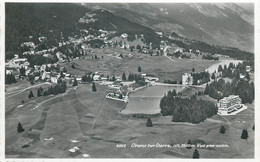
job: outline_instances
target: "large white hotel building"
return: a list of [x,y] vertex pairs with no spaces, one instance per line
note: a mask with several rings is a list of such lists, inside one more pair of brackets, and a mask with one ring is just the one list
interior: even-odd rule
[[225,97],[219,101],[218,106],[219,111],[224,112],[222,113],[226,113],[228,114],[233,112],[241,108],[242,107],[244,107],[241,104],[241,98],[240,100],[239,96],[235,95],[230,95],[229,97]]

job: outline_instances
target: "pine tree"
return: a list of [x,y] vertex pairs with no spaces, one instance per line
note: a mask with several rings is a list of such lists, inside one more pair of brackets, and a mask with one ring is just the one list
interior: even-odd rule
[[121,93],[118,98],[121,99],[123,98],[123,95]]
[[56,95],[60,93],[61,91],[60,87],[61,86],[57,85],[53,88],[53,94]]
[[95,92],[97,91],[96,87],[94,82],[93,81],[92,87],[92,91]]
[[75,69],[75,65],[73,63],[71,67],[74,69]]
[[206,87],[204,93],[206,95],[210,94],[209,93],[209,86],[210,85],[206,84]]
[[193,72],[195,72],[195,68],[193,66],[192,71]]
[[49,93],[45,90],[44,92],[43,90],[43,96],[47,96],[48,94]]
[[148,118],[146,124],[147,127],[153,127],[153,125],[151,119],[152,118]]
[[42,96],[41,91],[39,88],[37,91],[37,95],[38,97]]
[[252,128],[252,130],[255,130],[255,123]]
[[112,77],[112,81],[115,81],[116,79],[114,75]]
[[193,154],[193,157],[191,158],[195,159],[199,159],[200,156],[198,150],[196,148]]
[[221,65],[220,64],[218,68],[218,72],[224,71],[223,70],[223,69]]
[[28,96],[28,98],[30,98],[34,97],[33,92],[31,90]]
[[188,146],[185,148],[190,149],[192,148],[191,145],[192,144],[190,140],[188,140],[187,145]]
[[248,74],[247,72],[245,76],[248,81],[250,80],[249,72]]
[[19,121],[17,128],[17,132],[19,133],[24,131],[24,128],[23,128],[21,123]]
[[21,67],[20,70],[20,74],[21,76],[25,76],[25,71],[26,71],[24,67]]
[[54,94],[53,87],[52,86],[48,88],[48,94]]
[[123,73],[122,78],[123,81],[126,81],[126,77],[125,73]]
[[140,66],[138,66],[138,72],[141,72],[142,70]]
[[248,137],[248,133],[247,129],[243,129],[241,136],[241,139],[247,139]]
[[226,132],[226,128],[223,126],[221,126],[219,131],[222,135],[223,134]]
[[75,79],[74,77],[73,86],[77,86],[78,84],[77,79],[76,81],[76,77]]
[[213,72],[211,79],[215,80],[216,78],[214,73]]

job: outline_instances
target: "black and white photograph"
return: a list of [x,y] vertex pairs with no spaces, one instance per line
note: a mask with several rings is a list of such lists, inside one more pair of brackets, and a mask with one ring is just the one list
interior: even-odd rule
[[260,120],[255,118],[256,96],[256,82],[255,35],[260,31],[255,29],[255,11],[256,5],[254,1],[244,2],[197,2],[193,3],[185,2],[133,2],[70,2],[3,2],[5,10],[4,23],[4,53],[2,57],[4,61],[4,100],[4,134],[2,139],[5,145],[2,149],[6,159],[63,159],[130,158],[189,159],[256,159],[256,149],[255,125]]

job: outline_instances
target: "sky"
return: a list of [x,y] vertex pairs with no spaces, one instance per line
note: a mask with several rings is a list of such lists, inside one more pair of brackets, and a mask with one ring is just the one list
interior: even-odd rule
[[252,3],[238,3],[236,4],[243,8],[252,13],[253,13],[254,9],[254,4]]

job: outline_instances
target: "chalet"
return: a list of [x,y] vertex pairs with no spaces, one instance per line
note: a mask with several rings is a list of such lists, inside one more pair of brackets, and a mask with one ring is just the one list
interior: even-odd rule
[[58,83],[58,76],[56,75],[53,75],[53,77],[52,75],[50,79],[52,83]]
[[108,79],[105,77],[101,77],[102,82],[103,81],[106,81]]
[[41,69],[41,66],[37,65],[34,65],[34,69],[37,71]]
[[51,78],[51,73],[49,72],[44,72],[41,77],[42,80],[46,80]]
[[155,82],[159,81],[159,78],[153,77],[145,77],[145,82]]
[[71,77],[71,74],[67,74],[69,73],[65,74],[65,78],[68,79],[72,78]]
[[156,35],[157,33],[160,37],[161,36],[164,34],[162,32],[156,32]]
[[13,70],[10,70],[6,69],[6,74],[12,74],[13,72]]
[[124,33],[122,35],[121,33],[121,38],[125,39],[126,38],[128,37],[128,34]]
[[81,77],[77,77],[76,79],[77,83],[80,83],[78,84],[82,83],[82,78]]
[[121,82],[121,80],[122,82],[121,77],[116,77],[116,81],[119,82]]
[[244,79],[245,77],[245,75],[241,74],[240,75],[240,79]]
[[99,81],[101,79],[100,75],[96,74],[93,76],[93,80],[95,81]]
[[246,66],[246,72],[250,72],[251,70],[251,66]]
[[37,81],[41,78],[38,76],[37,76],[33,79],[36,81]]
[[49,58],[53,58],[53,55],[52,55],[48,53],[44,54],[43,53],[43,57]]
[[46,37],[42,36],[40,38],[39,36],[39,41],[42,42],[46,41],[48,39]]
[[40,69],[41,71],[45,71],[45,70],[47,66],[45,64],[41,66]]
[[182,84],[185,85],[192,85],[193,83],[193,76],[192,78],[191,74],[185,73],[186,74],[182,75]]
[[21,47],[29,47],[34,49],[36,47],[34,43],[32,42],[25,42],[21,44]]

